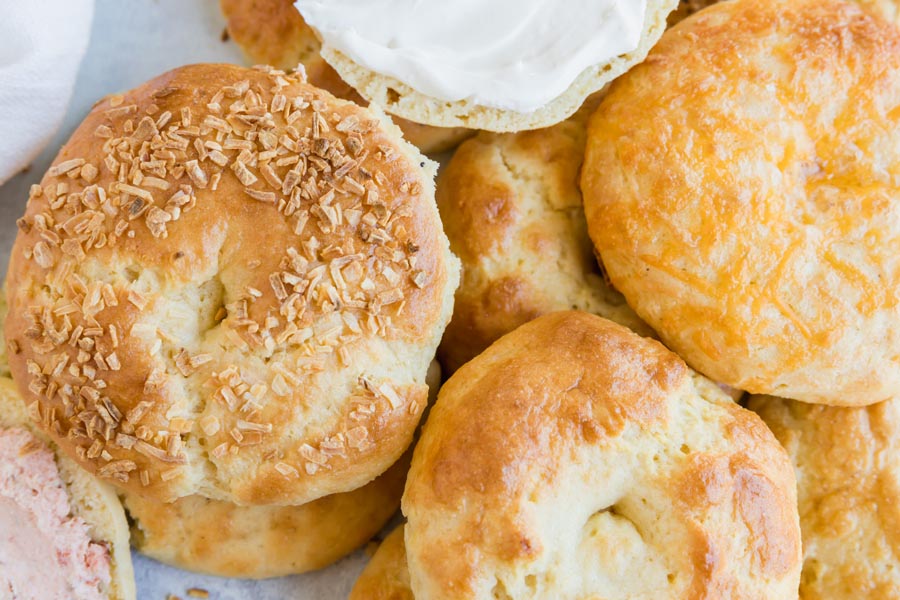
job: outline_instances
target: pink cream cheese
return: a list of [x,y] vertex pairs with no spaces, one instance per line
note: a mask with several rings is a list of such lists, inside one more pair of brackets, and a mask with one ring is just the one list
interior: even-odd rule
[[0,429],[0,600],[103,600],[101,589],[110,583],[110,556],[106,546],[91,541],[88,525],[80,518],[72,515],[67,492],[59,473],[52,450],[26,430],[20,428]]

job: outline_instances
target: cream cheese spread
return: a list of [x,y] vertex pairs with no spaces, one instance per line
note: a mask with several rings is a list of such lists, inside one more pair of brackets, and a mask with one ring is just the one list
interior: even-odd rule
[[480,105],[523,113],[533,112],[564,93],[583,70],[635,50],[640,44],[647,8],[647,0],[296,0],[295,5],[307,23],[319,32],[325,47],[333,48],[367,69],[396,79],[426,95],[446,101],[470,100]]
[[101,586],[110,583],[110,555],[106,547],[91,540],[88,526],[81,518],[72,516],[68,495],[57,468],[52,450],[27,431],[19,428],[0,429],[0,597],[20,600],[102,600]]

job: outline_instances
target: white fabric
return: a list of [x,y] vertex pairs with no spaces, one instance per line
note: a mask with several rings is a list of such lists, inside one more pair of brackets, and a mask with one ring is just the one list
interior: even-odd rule
[[25,168],[47,144],[60,125],[72,94],[78,69],[87,47],[94,8],[92,0],[0,0],[0,184]]

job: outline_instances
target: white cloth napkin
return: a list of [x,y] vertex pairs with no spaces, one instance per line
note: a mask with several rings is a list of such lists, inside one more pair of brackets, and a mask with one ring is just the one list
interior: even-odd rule
[[49,141],[60,125],[72,94],[78,69],[87,47],[94,8],[93,0],[0,0],[0,184],[19,172],[31,162]]

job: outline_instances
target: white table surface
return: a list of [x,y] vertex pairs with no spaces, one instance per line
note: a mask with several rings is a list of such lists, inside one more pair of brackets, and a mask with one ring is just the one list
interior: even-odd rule
[[[96,0],[96,10],[90,43],[63,126],[53,141],[28,170],[12,179],[0,188],[0,275],[5,276],[9,253],[15,236],[15,220],[22,214],[30,185],[39,181],[58,150],[97,99],[107,94],[129,89],[173,67],[198,62],[244,62],[236,45],[220,40],[225,23],[218,9],[218,0]],[[306,600],[345,599],[367,559],[361,550],[327,569],[311,574],[265,581],[245,581],[196,575],[165,566],[133,553],[139,600],[165,600],[169,593],[187,600],[186,589],[193,587],[209,590],[212,600],[273,600],[277,599]]]

